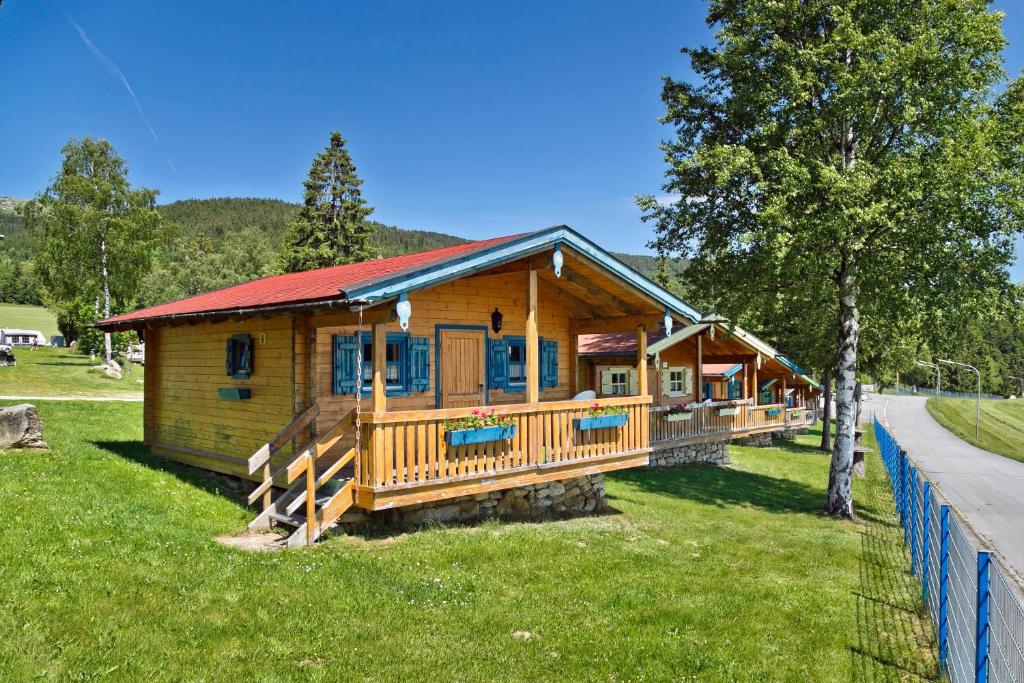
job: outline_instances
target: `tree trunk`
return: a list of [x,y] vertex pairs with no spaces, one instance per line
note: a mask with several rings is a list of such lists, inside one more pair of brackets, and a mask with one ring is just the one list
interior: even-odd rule
[[828,495],[825,512],[832,515],[848,518],[853,517],[852,490],[852,475],[855,420],[855,404],[854,397],[859,336],[859,315],[857,307],[856,272],[854,267],[848,265],[839,274],[839,350],[837,368],[836,407],[837,433],[831,461]]
[[[111,314],[111,304],[109,282],[107,247],[105,239],[101,239],[100,243],[101,265],[102,271],[101,275],[102,279],[103,299],[103,315],[104,319],[109,318]],[[104,331],[105,362],[109,363],[112,359],[112,337],[110,331]]]
[[831,431],[832,409],[831,411],[832,393],[831,389],[832,383],[832,371],[831,369],[823,373],[822,383],[823,389],[822,433],[820,446],[821,450],[828,451],[832,451]]

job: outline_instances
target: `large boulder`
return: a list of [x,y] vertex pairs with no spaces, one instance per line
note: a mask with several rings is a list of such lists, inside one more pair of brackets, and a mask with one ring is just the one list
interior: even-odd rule
[[28,404],[20,404],[12,407],[0,409],[0,449],[13,448],[31,448],[44,449],[49,448],[42,436],[42,425],[38,417],[35,406]]

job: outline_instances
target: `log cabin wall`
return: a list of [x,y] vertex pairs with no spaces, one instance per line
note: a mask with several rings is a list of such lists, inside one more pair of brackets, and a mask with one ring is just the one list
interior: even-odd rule
[[[295,403],[295,359],[303,358],[302,350],[294,348],[293,319],[287,315],[274,317],[154,328],[146,331],[147,347],[144,416],[144,441],[156,452],[171,459],[225,473],[246,476],[244,460],[292,420]],[[253,370],[249,379],[236,379],[226,374],[226,340],[237,334],[248,334],[252,341]],[[244,400],[224,400],[217,393],[220,388],[251,389],[251,398]],[[280,465],[291,456],[291,448],[284,448],[274,460]]]

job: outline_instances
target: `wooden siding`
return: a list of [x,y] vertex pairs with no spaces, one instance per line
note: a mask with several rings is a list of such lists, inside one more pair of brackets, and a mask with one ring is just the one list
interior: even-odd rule
[[[191,464],[244,476],[244,460],[292,420],[294,407],[293,320],[285,315],[272,318],[168,327],[147,331],[147,364],[144,413],[146,443],[162,455]],[[227,338],[241,332],[252,336],[253,372],[249,379],[241,380],[227,376],[225,370],[225,351]],[[252,396],[250,400],[228,401],[219,399],[217,389],[228,387],[251,388]],[[283,464],[290,456],[291,448],[284,448],[278,455],[275,465]]]

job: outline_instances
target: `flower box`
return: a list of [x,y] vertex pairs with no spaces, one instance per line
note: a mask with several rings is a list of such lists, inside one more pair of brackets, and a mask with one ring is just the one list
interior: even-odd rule
[[724,407],[719,409],[718,414],[720,416],[734,416],[740,414],[740,409],[737,405],[736,407]]
[[577,418],[573,420],[574,428],[581,431],[609,428],[615,428],[620,427],[626,424],[629,416],[628,413],[615,413],[605,415]]
[[777,416],[781,414],[782,410],[778,408],[770,409],[765,410],[765,416],[770,417]]
[[691,420],[693,416],[693,412],[679,412],[675,413],[670,413],[666,414],[665,419],[668,422],[673,422],[686,421]]
[[470,429],[458,429],[444,432],[446,443],[450,446],[457,446],[497,441],[508,440],[514,437],[518,426],[513,424],[492,426]]
[[789,414],[790,419],[799,419],[802,417],[803,413],[800,411],[794,411]]

